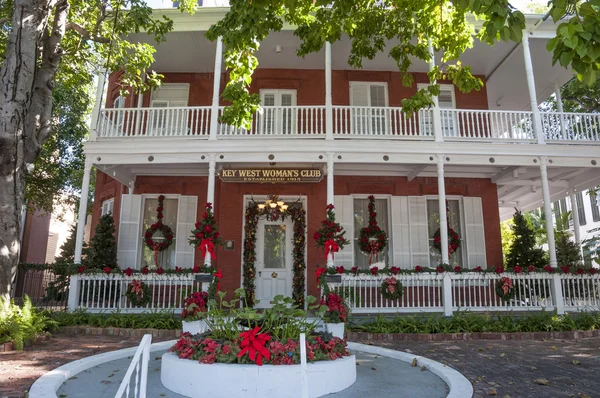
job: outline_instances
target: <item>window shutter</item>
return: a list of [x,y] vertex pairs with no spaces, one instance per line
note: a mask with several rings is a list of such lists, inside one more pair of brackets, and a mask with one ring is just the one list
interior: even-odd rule
[[411,257],[411,267],[418,265],[425,266],[429,266],[429,242],[427,216],[427,209],[426,198],[422,196],[408,196],[408,211]]
[[118,260],[118,264],[121,269],[125,269],[129,267],[134,268],[138,268],[138,263],[137,258],[139,250],[139,246],[142,241],[142,231],[140,231],[142,195],[135,195],[123,194],[121,200],[120,219],[118,235],[118,248],[117,252]]
[[353,240],[354,232],[354,219],[353,198],[349,195],[334,195],[334,201],[336,220],[342,227],[345,231],[345,238],[351,242],[336,254],[334,261],[337,266],[343,266],[348,269],[354,267],[353,250],[354,244]]
[[197,196],[180,196],[178,206],[178,218],[176,232],[176,242],[175,265],[182,268],[192,268],[194,264],[194,256],[195,250],[194,246],[190,245],[188,240],[194,227],[196,221],[197,209]]
[[391,265],[398,267],[411,269],[414,266],[411,264],[410,247],[409,219],[408,210],[408,197],[393,196],[391,199],[392,221],[392,227],[393,253]]
[[465,233],[467,260],[468,268],[472,269],[480,266],[485,269],[487,265],[486,262],[486,250],[484,234],[484,225],[482,207],[482,200],[478,197],[464,197],[463,202],[465,218]]

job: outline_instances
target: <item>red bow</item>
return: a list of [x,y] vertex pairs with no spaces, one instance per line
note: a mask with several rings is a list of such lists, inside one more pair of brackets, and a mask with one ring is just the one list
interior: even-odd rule
[[256,327],[252,330],[240,333],[241,341],[240,346],[241,350],[238,354],[238,357],[242,357],[246,352],[251,361],[255,362],[258,366],[262,366],[262,358],[270,359],[270,353],[265,346],[271,337],[266,333],[257,333],[260,331],[260,327]]
[[220,291],[221,284],[220,280],[223,276],[223,275],[221,271],[222,270],[218,270],[213,273],[214,278],[217,278],[217,291]]
[[369,264],[373,264],[372,263],[373,256],[375,256],[376,262],[378,262],[378,255],[379,243],[377,242],[372,242],[370,246],[370,253],[369,260]]
[[202,240],[200,245],[200,249],[202,252],[203,260],[206,256],[206,252],[208,251],[211,255],[211,259],[216,259],[216,255],[214,253],[214,244],[212,241],[212,239],[208,238],[209,239],[204,239]]
[[336,242],[332,239],[330,239],[326,241],[324,245],[325,249],[325,258],[327,258],[329,253],[331,252],[332,254],[332,258],[334,258],[334,253],[339,251],[340,248],[337,242]]
[[143,293],[142,285],[141,281],[137,280],[133,280],[131,283],[131,290],[129,290],[137,296],[141,296]]

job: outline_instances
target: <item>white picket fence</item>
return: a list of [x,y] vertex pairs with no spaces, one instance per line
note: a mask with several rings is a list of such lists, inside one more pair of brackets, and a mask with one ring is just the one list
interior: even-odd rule
[[[115,396],[115,398],[131,398],[146,398],[146,394],[148,373],[148,367],[152,337],[151,333],[143,336],[143,337],[137,349]],[[133,394],[131,396],[132,378],[135,374],[135,378],[133,381]]]
[[[529,311],[556,310],[559,314],[567,311],[600,310],[600,275],[583,275],[538,273],[506,274],[466,272],[462,273],[429,273],[399,274],[394,277],[402,283],[404,288],[402,299],[390,300],[383,297],[381,293],[381,286],[388,275],[343,275],[340,283],[330,283],[330,288],[344,294],[352,312],[357,314],[374,313],[399,313],[442,312],[449,315],[458,310],[479,311]],[[504,276],[512,279],[515,292],[514,298],[508,301],[501,300],[496,292],[496,283]]]
[[[155,274],[128,276],[116,274],[77,274],[71,275],[68,306],[70,311],[78,309],[85,309],[90,312],[112,311],[116,310],[129,313],[157,310],[168,310],[178,313],[182,310],[184,299],[194,291],[206,290],[208,282],[197,282],[194,277],[199,274],[179,274],[159,275]],[[127,299],[126,292],[133,280],[138,280],[145,283],[148,287],[150,292],[150,302],[145,307],[136,307]]]

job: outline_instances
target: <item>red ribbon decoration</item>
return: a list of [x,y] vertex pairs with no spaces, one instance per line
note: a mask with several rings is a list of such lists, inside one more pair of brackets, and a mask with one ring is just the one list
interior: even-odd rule
[[373,256],[375,256],[376,262],[378,262],[378,255],[379,243],[377,242],[372,242],[370,246],[370,253],[369,260],[369,264],[373,264],[372,263]]
[[250,360],[256,363],[258,366],[262,366],[262,358],[270,359],[270,353],[267,349],[266,346],[271,337],[266,333],[259,333],[261,327],[255,327],[254,329],[240,333],[241,341],[240,346],[241,350],[237,356],[241,357],[247,353]]
[[332,239],[330,239],[325,242],[324,246],[325,250],[325,258],[327,259],[329,253],[331,252],[332,254],[332,258],[334,258],[334,253],[338,252],[340,248],[337,242]]
[[218,271],[214,272],[213,276],[218,279],[217,282],[217,292],[220,291],[221,284],[220,280],[223,276],[221,270],[216,270]]
[[216,259],[216,256],[214,252],[214,244],[212,241],[212,239],[208,238],[209,239],[204,239],[202,240],[200,245],[200,249],[202,252],[203,260],[206,256],[206,252],[208,251],[211,255],[211,259]]
[[141,281],[135,280],[134,279],[131,283],[131,292],[137,294],[135,295],[139,296],[143,294],[142,284]]

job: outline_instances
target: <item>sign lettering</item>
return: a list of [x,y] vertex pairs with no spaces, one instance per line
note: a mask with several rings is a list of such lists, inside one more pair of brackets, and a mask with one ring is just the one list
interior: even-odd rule
[[252,169],[246,168],[242,169],[228,168],[220,169],[219,175],[220,179],[224,182],[266,183],[294,183],[317,182],[321,181],[323,177],[323,170],[316,168],[258,168]]

